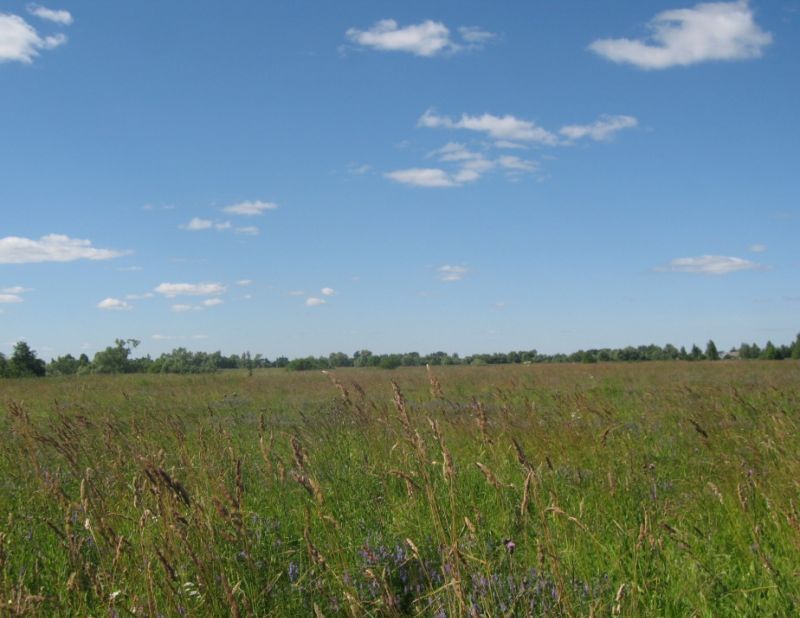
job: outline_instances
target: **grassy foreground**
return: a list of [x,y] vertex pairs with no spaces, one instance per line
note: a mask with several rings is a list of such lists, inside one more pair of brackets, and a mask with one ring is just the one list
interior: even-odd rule
[[329,375],[272,371],[204,376],[136,376],[4,381],[0,387],[0,615],[165,616],[233,615],[630,616],[788,616],[800,613],[800,363],[680,363],[490,367],[339,371]]

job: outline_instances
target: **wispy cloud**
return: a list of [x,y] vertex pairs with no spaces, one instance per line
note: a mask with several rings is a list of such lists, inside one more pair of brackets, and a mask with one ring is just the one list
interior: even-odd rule
[[118,299],[109,297],[104,299],[97,304],[97,308],[104,310],[114,310],[118,311],[121,310],[126,311],[132,309],[132,305],[123,300]]
[[446,171],[436,168],[408,168],[385,173],[385,177],[398,183],[429,188],[453,187],[457,184]]
[[27,7],[28,12],[32,15],[51,22],[67,26],[72,24],[74,20],[70,12],[66,10],[53,10],[37,4],[29,4]]
[[315,297],[308,297],[305,302],[306,306],[319,306],[327,304],[327,301],[321,298]]
[[221,211],[231,214],[243,216],[258,216],[269,210],[273,210],[278,208],[278,204],[272,202],[256,201],[244,201],[239,203],[238,203],[223,207]]
[[224,221],[220,222],[202,218],[194,217],[188,223],[180,225],[178,228],[189,231],[203,231],[213,229],[220,231],[229,230],[233,228],[232,224],[228,221]]
[[441,22],[430,20],[402,27],[393,19],[386,19],[376,22],[370,29],[349,28],[344,35],[352,43],[361,47],[381,51],[404,52],[423,57],[430,57],[445,53],[453,53],[479,49],[489,41],[495,38],[495,34],[476,26],[464,26],[457,28],[460,39],[452,37],[450,29]]
[[62,33],[54,35],[42,36],[26,21],[18,15],[4,13],[0,13],[0,63],[7,62],[20,62],[26,64],[32,63],[42,50],[51,50],[66,43],[68,38]]
[[370,28],[366,30],[351,28],[347,30],[346,36],[349,41],[358,45],[382,51],[394,51],[411,53],[418,56],[429,57],[449,50],[453,51],[457,48],[450,37],[450,31],[443,23],[427,20],[421,23],[402,27],[393,19],[385,19],[377,22]]
[[736,60],[758,58],[772,41],[772,35],[764,31],[757,25],[747,0],[732,2],[712,2],[698,4],[692,8],[670,10],[659,13],[648,23],[649,37],[641,39],[603,39],[592,42],[589,48],[594,52],[614,62],[631,64],[642,69],[663,69],[675,66],[684,66],[707,61]]
[[540,143],[548,145],[554,145],[558,143],[558,136],[539,126],[534,122],[518,118],[512,115],[497,116],[492,114],[485,113],[479,116],[474,116],[464,113],[457,119],[437,114],[434,110],[429,109],[418,119],[418,127],[433,128],[460,129],[483,133],[494,139]]
[[11,294],[23,294],[34,290],[31,288],[27,288],[20,286],[11,286],[13,287],[8,287],[0,289],[0,292]]
[[178,313],[182,313],[191,311],[196,308],[189,304],[173,304],[170,308],[172,312]]
[[4,293],[0,293],[0,304],[14,304],[23,302],[23,298],[17,294]]
[[723,275],[739,271],[750,270],[764,270],[765,266],[742,258],[735,257],[712,255],[704,255],[702,256],[677,258],[665,265],[654,269],[660,272],[678,272],[711,275]]
[[748,251],[755,253],[761,253],[767,251],[767,247],[765,244],[757,243],[758,244],[753,244],[748,247]]
[[593,123],[585,125],[568,125],[561,128],[559,133],[570,140],[577,140],[586,137],[596,141],[607,141],[613,138],[616,133],[624,129],[636,127],[639,123],[635,117],[624,115],[603,115],[598,120]]
[[220,305],[224,303],[223,299],[217,298],[209,298],[211,299],[207,299],[202,302],[203,306],[208,307],[212,307]]
[[448,282],[460,281],[465,278],[469,272],[469,269],[463,266],[453,265],[444,265],[437,268],[438,276],[441,281]]
[[142,294],[128,294],[124,297],[128,300],[141,300],[153,298],[154,294],[151,292],[147,292]]
[[260,229],[255,226],[245,226],[241,227],[237,227],[233,230],[237,234],[256,236],[260,234]]
[[248,286],[252,285],[253,281],[250,279],[241,279],[237,281],[236,280],[236,285],[241,286]]
[[163,283],[155,288],[155,292],[169,298],[183,295],[192,296],[209,296],[220,295],[226,291],[226,287],[219,283],[199,283],[195,284],[187,283]]
[[84,259],[93,260],[106,260],[125,255],[131,252],[94,248],[90,240],[71,238],[65,235],[49,234],[36,240],[22,237],[11,237],[0,238],[0,264],[14,264],[52,262],[67,262]]

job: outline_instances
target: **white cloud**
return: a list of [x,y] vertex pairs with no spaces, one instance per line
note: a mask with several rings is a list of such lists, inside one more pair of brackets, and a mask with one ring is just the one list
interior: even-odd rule
[[23,302],[22,297],[17,294],[3,293],[0,296],[0,304],[4,304],[19,303]]
[[214,226],[214,222],[211,220],[194,217],[186,224],[179,226],[182,229],[190,231],[198,231],[210,229]]
[[176,336],[169,335],[165,335],[156,333],[151,336],[152,340],[160,341],[173,340],[177,338]]
[[243,216],[255,216],[262,215],[265,211],[277,209],[278,207],[277,203],[258,201],[244,201],[239,203],[227,206],[222,209],[223,212]]
[[326,303],[328,302],[321,298],[315,297],[310,297],[306,299],[305,304],[308,306],[318,306],[328,304]]
[[52,262],[66,262],[83,259],[94,260],[106,260],[125,255],[130,252],[94,248],[89,240],[71,238],[65,235],[49,234],[37,240],[13,236],[0,238],[0,264],[14,264]]
[[764,244],[758,243],[756,244],[750,245],[748,248],[749,251],[755,253],[761,253],[766,251],[768,247]]
[[528,173],[536,171],[538,169],[538,165],[536,162],[509,155],[505,155],[498,158],[498,164],[502,167],[513,173]]
[[143,267],[135,265],[132,266],[122,267],[116,269],[120,272],[138,272],[143,270]]
[[62,25],[71,25],[74,20],[69,11],[65,10],[55,10],[44,7],[40,5],[30,4],[27,9],[30,14],[45,20],[53,22]]
[[462,266],[452,265],[443,265],[437,269],[440,281],[450,282],[463,280],[469,272],[468,268]]
[[527,149],[527,146],[511,141],[507,140],[497,140],[494,144],[496,148],[517,149]]
[[763,270],[764,266],[742,258],[734,257],[710,255],[702,255],[704,256],[678,258],[673,260],[667,265],[655,269],[662,272],[680,272],[713,275],[722,275],[744,270]]
[[593,42],[589,47],[594,52],[616,63],[629,63],[643,69],[663,69],[675,66],[684,66],[706,61],[754,59],[761,56],[764,48],[772,42],[772,35],[764,31],[756,24],[747,0],[739,0],[732,2],[714,2],[698,4],[692,8],[670,10],[659,13],[647,24],[651,35],[645,39],[602,39]]
[[154,297],[154,294],[151,292],[140,294],[128,294],[124,297],[129,300],[140,300],[152,298]]
[[231,222],[227,221],[223,222],[218,222],[214,224],[214,228],[219,231],[222,231],[227,230],[232,228],[232,226]]
[[335,295],[335,290],[329,287],[325,287],[321,289],[321,294],[325,296],[331,296]]
[[409,168],[411,169],[397,170],[383,174],[388,178],[396,182],[421,187],[451,187],[457,185],[444,170],[436,168]]
[[217,306],[224,303],[223,299],[217,298],[212,298],[210,299],[204,300],[202,304],[207,307],[210,307]]
[[101,301],[97,304],[97,308],[104,310],[129,310],[133,307],[128,303],[122,300],[114,298],[109,297]]
[[591,124],[587,125],[568,125],[561,128],[559,133],[570,140],[576,140],[584,137],[588,137],[596,141],[606,141],[612,139],[615,133],[623,129],[637,127],[638,121],[635,117],[624,115],[603,115],[598,120]]
[[236,285],[241,286],[248,286],[252,285],[253,281],[249,279],[243,279],[236,281]]
[[261,234],[259,228],[255,226],[246,226],[242,227],[235,228],[234,232],[238,234],[251,235],[253,236]]
[[23,294],[34,290],[31,288],[27,288],[20,286],[12,286],[14,287],[9,287],[1,289],[0,288],[0,292],[11,294]]
[[22,18],[16,15],[4,13],[0,13],[0,63],[15,61],[30,64],[39,54],[40,50],[51,50],[67,42],[67,37],[62,34],[41,37],[36,30]]
[[173,312],[180,313],[192,311],[195,308],[191,305],[187,304],[174,304],[170,307]]
[[459,119],[455,120],[447,116],[440,116],[433,110],[429,109],[418,120],[418,127],[433,128],[462,129],[484,133],[493,138],[499,140],[525,141],[555,146],[558,142],[558,136],[530,121],[517,118],[511,115],[497,116],[486,113],[480,116],[471,116],[463,113]]
[[466,42],[474,46],[479,46],[496,37],[494,33],[482,30],[480,27],[473,26],[469,27],[463,26],[458,29],[462,39]]
[[182,295],[197,296],[210,296],[222,294],[226,291],[226,287],[219,283],[200,283],[196,284],[184,283],[163,283],[155,288],[155,292],[159,293],[169,298],[171,298]]
[[455,51],[458,47],[450,40],[450,31],[443,23],[427,20],[421,23],[400,28],[397,22],[391,18],[376,22],[369,30],[360,30],[356,28],[347,29],[346,37],[352,42],[362,46],[382,51],[395,51],[406,52],[425,57],[430,57],[445,51]]

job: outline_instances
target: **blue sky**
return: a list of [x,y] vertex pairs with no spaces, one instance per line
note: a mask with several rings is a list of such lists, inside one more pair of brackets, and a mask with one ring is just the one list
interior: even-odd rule
[[592,347],[715,341],[726,349],[743,340],[789,342],[800,329],[799,179],[800,107],[800,0],[758,0],[694,4],[690,1],[484,1],[68,2],[33,4],[8,0],[0,7],[0,352],[24,338],[43,356],[97,351],[118,337],[141,339],[140,352],[155,354],[177,347],[293,356],[355,350],[471,353],[523,349],[557,352]]

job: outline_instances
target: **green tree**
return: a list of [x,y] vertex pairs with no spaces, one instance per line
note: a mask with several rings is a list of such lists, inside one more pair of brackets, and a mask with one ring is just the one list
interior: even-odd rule
[[132,350],[138,346],[141,341],[134,339],[123,340],[117,338],[113,347],[109,346],[104,350],[96,353],[92,363],[92,369],[94,373],[112,374],[121,373],[129,373],[135,370],[135,365],[131,362],[130,357]]
[[800,359],[800,334],[798,334],[794,343],[791,348],[791,359]]
[[715,361],[720,360],[719,353],[715,344],[713,340],[709,340],[707,344],[706,349],[705,355],[708,360]]
[[15,344],[13,353],[8,362],[8,374],[12,377],[39,377],[46,375],[46,366],[45,362],[37,357],[35,351],[30,348],[26,342],[21,341]]

